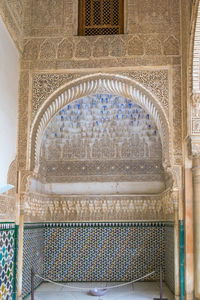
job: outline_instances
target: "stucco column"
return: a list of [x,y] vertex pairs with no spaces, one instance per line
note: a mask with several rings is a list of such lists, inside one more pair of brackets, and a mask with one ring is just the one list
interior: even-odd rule
[[177,191],[173,193],[174,201],[174,264],[175,290],[175,298],[178,299],[180,298],[180,256],[179,249],[180,245],[179,232],[179,219],[178,206],[178,202],[179,198],[178,195],[178,191]]
[[200,158],[194,158],[193,161],[193,167],[192,171],[193,175],[193,194],[194,214],[194,273],[195,293],[195,297],[199,299],[200,299]]
[[193,260],[194,255],[193,251],[193,194],[192,173],[192,160],[188,159],[186,159],[185,164],[185,210],[184,208],[185,214],[184,218],[185,220],[185,299],[187,300],[191,300],[193,299],[194,289],[194,264]]
[[18,300],[22,300],[22,282],[23,262],[23,243],[24,223],[24,216],[23,209],[20,186],[21,186],[21,172],[19,172],[18,179],[17,201],[16,206],[16,223],[18,226],[18,246],[17,265],[17,295],[16,299]]

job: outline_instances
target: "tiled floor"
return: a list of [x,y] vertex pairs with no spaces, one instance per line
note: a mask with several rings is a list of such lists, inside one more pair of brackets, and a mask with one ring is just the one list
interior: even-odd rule
[[[35,295],[35,300],[87,300],[91,299],[102,300],[145,300],[152,299],[155,297],[159,297],[159,283],[151,282],[146,282],[144,283],[140,282],[133,285],[124,286],[122,287],[108,290],[108,291],[104,296],[98,297],[90,295],[89,290],[90,287],[98,287],[103,286],[106,284],[96,283],[72,283],[67,285],[73,286],[84,287],[88,287],[88,290],[84,290],[70,289],[63,286],[60,286],[49,283],[44,283],[36,290]],[[163,287],[164,293],[164,297],[168,298],[168,300],[172,300],[174,299],[172,294],[164,283]],[[108,286],[115,285],[114,284],[108,284]],[[27,299],[27,300],[31,299],[30,295]]]

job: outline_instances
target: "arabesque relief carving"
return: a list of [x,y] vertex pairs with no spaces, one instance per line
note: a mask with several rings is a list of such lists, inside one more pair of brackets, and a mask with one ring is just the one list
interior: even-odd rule
[[28,122],[28,105],[29,85],[29,73],[25,71],[21,72],[20,76],[19,85],[19,103],[18,107],[19,111],[19,120],[18,124],[19,128],[18,135],[18,160],[19,168],[21,169],[25,169],[26,165],[26,155],[25,155],[27,147],[27,142]]
[[[37,165],[39,161],[39,156],[41,140],[43,132],[53,115],[66,104],[71,102],[71,100],[75,100],[85,95],[91,94],[95,94],[101,87],[109,93],[116,95],[121,95],[127,97],[128,99],[136,101],[136,103],[144,107],[148,113],[150,113],[154,119],[161,136],[161,141],[163,145],[164,149],[169,149],[169,126],[167,118],[165,114],[164,110],[157,100],[152,97],[146,90],[141,91],[141,87],[134,82],[129,80],[129,78],[117,75],[103,74],[96,75],[87,77],[82,77],[82,81],[78,80],[74,81],[74,87],[70,88],[66,88],[66,92],[61,93],[52,103],[48,98],[43,104],[36,116],[32,124],[32,126],[30,138],[32,139],[34,133],[35,135],[35,141],[31,141],[35,144],[35,149],[31,149],[31,145],[29,142],[29,149],[35,156],[35,161]],[[163,153],[163,160],[169,163],[169,153]],[[134,84],[138,87],[133,89]],[[77,84],[75,86],[75,82],[79,83]],[[41,117],[38,119],[39,115]],[[31,159],[34,159],[32,156]],[[115,75],[116,77],[114,81]]]
[[64,74],[56,73],[58,74],[45,73],[41,74],[36,73],[34,74],[33,74],[32,95],[32,116],[34,117],[38,109],[41,105],[48,97],[50,95],[65,83],[70,81],[78,77],[78,75],[76,74],[67,74],[69,73]]
[[[161,179],[167,182],[166,175],[162,169],[182,164],[181,78],[180,37],[180,9],[178,0],[127,1],[126,30],[126,35],[84,37],[76,36],[77,26],[77,5],[71,0],[56,1],[52,0],[36,0],[12,1],[8,0],[0,2],[0,11],[4,20],[22,52],[20,63],[21,70],[19,88],[18,166],[23,176],[21,192],[24,192],[29,184],[28,175],[35,176],[42,182],[62,182],[61,177],[54,176],[57,167],[60,173],[67,168],[72,169],[78,181],[85,177],[86,181],[91,179],[94,166],[96,172],[106,172],[115,180],[150,180],[156,181]],[[116,139],[117,133],[112,139],[112,132],[108,130],[106,141],[96,142],[100,137],[101,131],[92,132],[88,126],[87,131],[96,137],[92,145],[85,147],[82,137],[79,150],[76,143],[72,143],[67,134],[63,139],[70,145],[66,150],[62,143],[54,143],[49,137],[48,144],[43,144],[41,153],[41,144],[45,130],[53,119],[54,115],[67,105],[78,99],[94,94],[110,94],[125,97],[137,105],[141,106],[152,119],[151,127],[159,132],[157,140],[151,145],[150,140],[156,137],[150,134],[148,142],[142,140],[142,136],[133,136],[117,146],[113,146],[112,141]],[[27,191],[25,204],[28,214],[27,220],[60,219],[78,220],[79,215],[83,220],[88,212],[88,219],[95,219],[96,212],[103,212],[105,219],[110,219],[113,213],[114,218],[123,220],[129,212],[124,210],[126,198],[116,202],[110,216],[106,214],[106,206],[103,199],[98,199],[94,210],[90,208],[92,201],[84,199],[89,211],[81,216],[80,207],[85,207],[83,202],[75,213],[76,202],[64,201],[62,203],[46,195],[28,194]],[[157,203],[153,198],[135,199],[130,200],[130,213],[127,218],[136,220],[144,209],[143,219],[151,217],[155,219],[160,215],[165,219],[170,219],[173,214],[173,206],[170,197],[170,193],[165,193]],[[195,133],[199,133],[198,112],[198,103],[195,108],[195,116],[192,122]],[[137,151],[140,157],[135,157],[139,164],[134,164],[130,161]],[[43,206],[42,197],[49,201],[49,206],[48,210]],[[89,159],[91,164],[88,171],[82,160]],[[53,155],[57,155],[57,162],[62,160],[62,166],[50,159]],[[83,171],[83,176],[77,173],[76,161]],[[67,211],[64,207],[67,203],[72,206]],[[135,174],[135,167],[139,168],[141,173]],[[100,166],[95,162],[100,158],[102,162]],[[140,151],[133,147],[136,143]],[[99,176],[98,181],[106,180]],[[56,217],[52,214],[54,209],[56,213]],[[35,215],[31,218],[31,210]],[[117,176],[114,170],[119,170]]]
[[[63,38],[54,38],[26,39],[25,41],[25,45],[22,59],[25,61],[29,60],[45,60],[50,61],[57,60],[58,62],[64,60],[80,61],[83,59],[89,59],[94,61],[98,58],[108,58],[106,59],[117,58],[120,63],[120,58],[130,58],[134,56],[139,56],[144,55],[148,57],[153,55],[162,56],[164,55],[169,56],[179,56],[179,41],[172,36],[166,36],[164,41],[151,34],[146,40],[146,37],[140,38],[136,35],[128,35],[126,41],[122,36],[118,37],[106,36],[103,39],[98,37],[74,37],[62,39]],[[45,55],[45,53],[50,53],[50,55]],[[29,55],[33,52],[33,56]]]
[[31,22],[36,28],[39,27],[58,27],[63,26],[64,18],[64,2],[65,1],[61,0],[59,2],[51,0],[42,0],[44,1],[39,0],[36,0],[32,1],[32,15]]
[[40,160],[42,163],[42,173],[46,175],[47,182],[100,181],[163,181],[162,152],[161,142],[158,130],[154,122],[151,117],[142,107],[123,97],[106,94],[97,94],[97,95],[85,97],[63,107],[52,119],[45,130],[42,142],[40,154]]
[[200,155],[200,140],[199,136],[200,132],[200,125],[199,127],[200,121],[200,94],[198,93],[193,93],[193,95],[191,97],[191,116],[190,114],[191,120],[191,125],[190,123],[191,129],[191,135],[188,139],[188,150],[190,157],[194,156],[195,157],[199,157]]
[[191,136],[191,137],[188,142],[189,144],[189,148],[190,152],[189,153],[191,157],[200,157],[200,138],[197,136]]
[[16,207],[16,199],[15,195],[8,193],[3,193],[5,194],[0,194],[0,205],[1,209],[0,212],[0,221],[15,221]]
[[[47,35],[51,36],[54,35],[60,36],[64,34],[71,35],[74,31],[73,22],[77,20],[76,16],[77,12],[77,5],[74,5],[75,0],[59,0],[59,6],[55,0],[36,0],[38,1],[25,0],[26,11],[25,12],[25,35],[32,36],[33,37]],[[154,0],[150,2],[146,0],[142,2],[139,0],[134,1],[128,0],[127,3],[127,13],[126,17],[127,23],[127,33],[134,33],[137,29],[137,32],[146,34],[153,33],[162,33],[164,32],[177,33],[178,27],[180,23],[179,12],[180,8],[178,0],[168,0],[163,2],[162,0]]]
[[[74,79],[79,78],[77,77],[82,75],[79,73],[34,73],[33,76],[32,91],[33,95],[32,102],[32,113],[33,117],[34,117],[38,109],[41,105],[48,97],[52,93],[58,88],[64,84]],[[169,104],[168,102],[169,94],[169,87],[168,70],[135,70],[137,71],[123,72],[118,72],[118,74],[121,74],[130,78],[132,78],[140,83],[158,97],[158,98],[166,111],[167,113]]]
[[[179,65],[181,64],[179,48],[180,48],[180,23],[179,0],[157,1],[133,1],[131,0],[127,1],[127,8],[125,17],[126,29],[126,34],[103,36],[77,36],[78,18],[77,1],[67,0],[59,1],[59,5],[54,12],[53,8],[55,4],[53,0],[38,0],[34,3],[30,0],[25,0],[24,37],[24,50],[21,62],[22,69],[49,70],[92,68],[97,68],[133,66],[145,66],[149,65],[153,66]],[[61,11],[58,18],[58,11]],[[50,53],[50,55],[45,55],[45,53]],[[43,16],[45,10],[45,18]]]
[[16,192],[17,182],[17,168],[18,170],[17,166],[18,162],[17,161],[17,156],[10,165],[9,168],[7,178],[7,183],[13,185],[14,187],[15,188],[11,190],[13,194],[14,191],[14,193]]
[[192,100],[192,110],[191,114],[193,115],[191,115],[192,121],[192,134],[200,134],[200,94],[195,93],[194,95],[193,93]]
[[182,113],[181,94],[181,70],[179,66],[175,66],[173,70],[173,118],[174,138],[174,156],[175,164],[182,164]]
[[170,190],[161,195],[145,196],[105,196],[107,195],[99,196],[67,196],[45,195],[34,193],[28,193],[24,195],[25,203],[25,217],[26,221],[59,221],[116,221],[153,220],[173,220],[174,205]]
[[7,0],[1,0],[0,3],[0,15],[5,23],[8,29],[8,30],[12,37],[16,45],[20,52],[21,54],[23,50],[23,23],[24,9],[24,5],[23,0],[11,0],[13,1]]
[[17,158],[15,158],[11,164],[10,164],[7,177],[7,183],[13,185],[13,188],[9,190],[9,191],[2,194],[0,194],[0,208],[1,206],[0,213],[0,221],[8,220],[11,221],[15,221],[16,194],[17,178]]

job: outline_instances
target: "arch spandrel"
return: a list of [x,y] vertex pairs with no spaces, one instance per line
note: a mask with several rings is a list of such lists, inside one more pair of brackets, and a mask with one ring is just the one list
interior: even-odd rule
[[29,146],[28,152],[29,156],[28,159],[29,163],[28,168],[37,172],[39,165],[39,156],[43,133],[49,122],[55,114],[67,104],[82,97],[99,93],[107,93],[125,97],[133,101],[142,107],[151,115],[155,122],[160,133],[163,151],[163,165],[170,165],[171,155],[171,145],[169,133],[169,123],[165,112],[158,99],[140,84],[129,78],[124,76],[113,74],[105,74],[101,73],[99,74],[95,74],[88,76],[84,76],[69,83],[63,86],[52,94],[41,106],[34,119],[31,127],[28,146]]

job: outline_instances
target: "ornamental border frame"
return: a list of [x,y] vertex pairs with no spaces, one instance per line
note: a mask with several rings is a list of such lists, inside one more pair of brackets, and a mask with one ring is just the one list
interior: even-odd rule
[[33,120],[30,130],[28,140],[28,150],[27,170],[34,170],[34,173],[37,173],[39,169],[39,162],[40,148],[44,132],[48,124],[54,115],[66,105],[85,96],[94,95],[98,93],[109,93],[113,95],[122,96],[128,98],[144,108],[153,118],[157,126],[161,139],[163,154],[163,166],[167,167],[171,166],[172,156],[172,138],[170,134],[170,126],[168,118],[161,104],[155,95],[154,95],[141,84],[130,78],[129,77],[117,74],[103,73],[99,72],[94,74],[82,76],[63,85],[52,93],[44,102],[40,107]]
[[191,32],[190,47],[190,53],[193,56],[189,58],[193,61],[189,62],[192,66],[191,70],[192,84],[193,93],[199,93],[200,89],[200,83],[199,85],[200,79],[200,70],[199,72],[200,66],[200,62],[199,58],[200,52],[199,48],[200,40],[200,1],[196,0],[196,2],[194,2],[194,7],[192,13],[193,20]]

